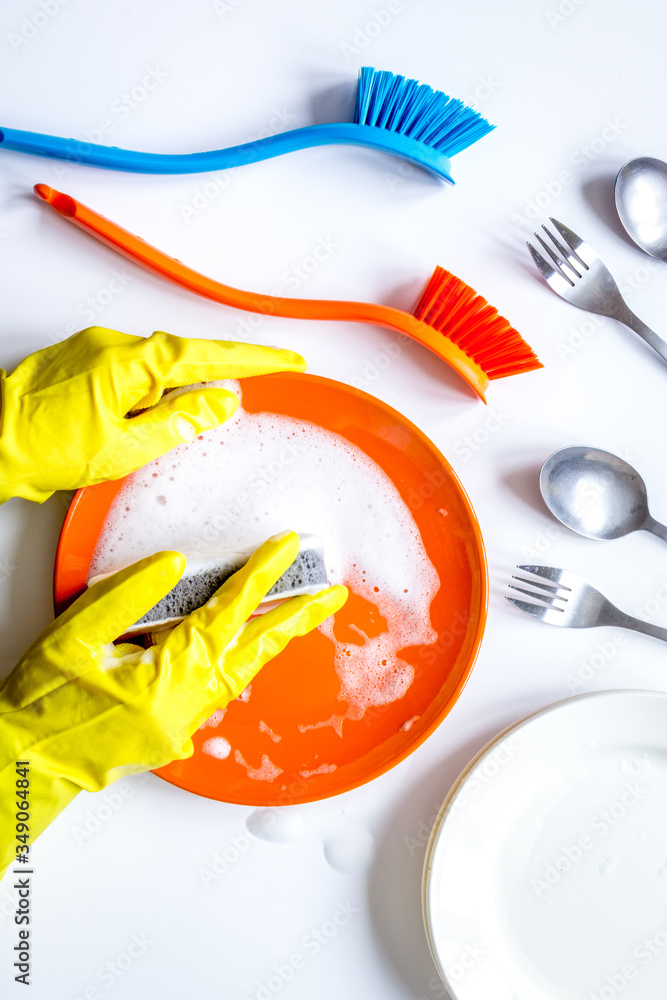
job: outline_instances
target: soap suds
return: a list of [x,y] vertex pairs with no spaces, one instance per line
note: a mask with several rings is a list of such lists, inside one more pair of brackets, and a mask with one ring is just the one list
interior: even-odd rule
[[262,719],[258,724],[258,728],[260,732],[264,732],[270,737],[273,742],[278,742],[281,740],[281,736],[277,735]]
[[206,740],[202,745],[202,751],[206,754],[219,759],[225,759],[229,756],[231,749],[229,742],[224,737],[216,737]]
[[279,774],[283,773],[282,769],[273,764],[265,753],[262,756],[259,768],[252,768],[246,761],[242,754],[239,750],[234,750],[234,757],[235,761],[246,769],[248,778],[260,781],[273,781]]
[[200,730],[208,727],[217,727],[223,719],[226,709],[216,709],[208,719],[198,727]]
[[340,715],[333,715],[325,720],[312,724],[306,725],[300,724],[298,727],[299,731],[303,733],[308,731],[330,726],[334,729],[338,736],[342,738],[343,734],[343,723],[346,716]]
[[[359,618],[343,639],[334,636],[333,618],[319,628],[334,644],[334,664],[339,683],[340,713],[299,729],[303,732],[329,725],[342,737],[344,720],[360,720],[370,706],[386,705],[403,697],[413,681],[414,668],[398,655],[403,648],[432,644],[438,636],[430,624],[430,608],[441,582],[429,559],[413,516],[387,474],[359,448],[341,436],[308,422],[268,412],[248,413],[241,408],[226,424],[174,449],[136,472],[114,499],[92,561],[89,577],[106,572],[163,549],[193,552],[246,549],[290,528],[322,538],[330,582],[346,582],[386,623],[386,631],[373,635],[383,625],[375,620],[373,627]],[[238,697],[246,702],[250,695],[249,687]]]
[[304,770],[299,772],[300,777],[307,779],[314,775],[327,773],[331,773],[337,769],[337,765],[333,764],[323,764],[316,768],[311,770]]

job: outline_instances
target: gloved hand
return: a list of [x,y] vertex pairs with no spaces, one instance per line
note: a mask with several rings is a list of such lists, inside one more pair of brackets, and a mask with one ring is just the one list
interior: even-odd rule
[[239,695],[266,661],[278,654],[292,637],[307,633],[344,605],[348,591],[337,585],[312,596],[299,596],[247,622],[258,603],[298,555],[299,536],[291,531],[268,540],[235,575],[228,579],[206,605],[177,625],[162,644],[146,649],[128,643],[110,644],[176,584],[185,567],[185,557],[173,551],[156,554],[96,583],[42,633],[0,687],[0,877],[24,847],[16,838],[16,761],[29,761],[30,844],[81,790],[97,791],[120,777],[157,767],[193,754],[191,735],[214,711]]
[[71,489],[122,477],[179,444],[226,421],[239,406],[236,394],[220,387],[201,388],[160,400],[165,389],[207,381],[239,378],[279,371],[304,371],[306,366],[303,357],[290,351],[233,342],[185,339],[157,331],[146,339],[98,327],[91,327],[25,358],[9,376],[0,368],[2,408],[0,415],[0,503],[15,495],[41,502],[58,489]]

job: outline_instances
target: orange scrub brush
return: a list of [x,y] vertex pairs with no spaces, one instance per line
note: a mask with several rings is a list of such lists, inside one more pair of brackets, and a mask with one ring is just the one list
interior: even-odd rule
[[257,313],[297,319],[351,321],[382,326],[405,334],[432,351],[451,366],[484,401],[489,381],[543,367],[536,356],[517,331],[481,296],[457,277],[437,266],[412,314],[394,308],[361,302],[287,298],[247,292],[222,284],[185,266],[69,196],[39,183],[34,192],[71,222],[136,263],[204,297],[225,305]]

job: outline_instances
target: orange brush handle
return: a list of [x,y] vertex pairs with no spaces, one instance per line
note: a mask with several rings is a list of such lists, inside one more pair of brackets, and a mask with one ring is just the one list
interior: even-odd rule
[[408,313],[394,308],[361,302],[287,298],[247,292],[222,284],[182,264],[71,197],[43,184],[36,184],[35,193],[71,222],[132,261],[204,297],[225,305],[261,314],[300,319],[352,321],[381,326],[405,334],[432,351],[454,368],[474,391],[485,401],[484,392],[490,382],[483,369],[445,335]]

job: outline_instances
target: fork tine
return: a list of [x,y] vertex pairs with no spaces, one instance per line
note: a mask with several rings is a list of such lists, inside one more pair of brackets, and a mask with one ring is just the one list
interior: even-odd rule
[[[579,279],[582,275],[584,270],[588,270],[588,267],[582,262],[579,263],[579,257],[572,251],[567,249],[547,227],[543,224],[542,228],[557,249],[562,255],[564,259],[564,263],[570,268]],[[573,262],[573,257],[579,264],[580,271],[575,266]]]
[[[569,276],[563,269],[563,265],[569,267],[576,277],[580,278],[581,274],[573,267],[567,259],[567,255],[563,248],[559,248],[563,254],[564,260],[558,257],[536,231],[535,237],[552,260],[560,273],[569,283],[572,287],[574,283]],[[550,238],[557,244],[557,242],[550,232],[544,226],[542,227]]]
[[560,583],[560,578],[564,571],[558,568],[538,565],[520,565],[516,567],[522,571],[550,580],[563,589],[570,591],[570,587]]
[[537,601],[543,602],[544,605],[558,611],[564,611],[564,608],[558,606],[554,602],[559,600],[563,602],[567,602],[567,597],[561,597],[557,595],[551,595],[532,591],[510,584],[509,583],[509,588],[513,590],[535,599]]
[[553,625],[562,626],[568,624],[566,617],[562,617],[551,608],[543,605],[532,604],[516,599],[510,597],[506,597],[509,603],[538,620]]
[[542,621],[549,610],[549,609],[543,605],[533,604],[507,596],[504,598],[520,610]]
[[[557,595],[559,590],[568,590],[570,589],[559,585],[553,586],[546,584],[539,582],[541,581],[528,579],[513,574],[511,578],[518,581],[533,587],[537,587],[552,594]],[[561,596],[560,599],[567,600],[567,596]]]
[[549,217],[551,222],[567,245],[568,245],[576,258],[587,271],[588,267],[577,251],[581,248],[585,250],[590,250],[585,242],[566,226],[553,217]]
[[[557,273],[553,266],[527,241],[527,246],[535,263],[543,277],[548,282]],[[568,281],[571,285],[573,284],[568,277]]]
[[573,258],[576,261],[582,272],[589,269],[588,265],[582,259],[577,252],[568,247],[567,249],[547,227],[543,224],[542,228],[549,237],[560,252],[564,256],[569,267],[580,277],[581,276],[572,262]]

